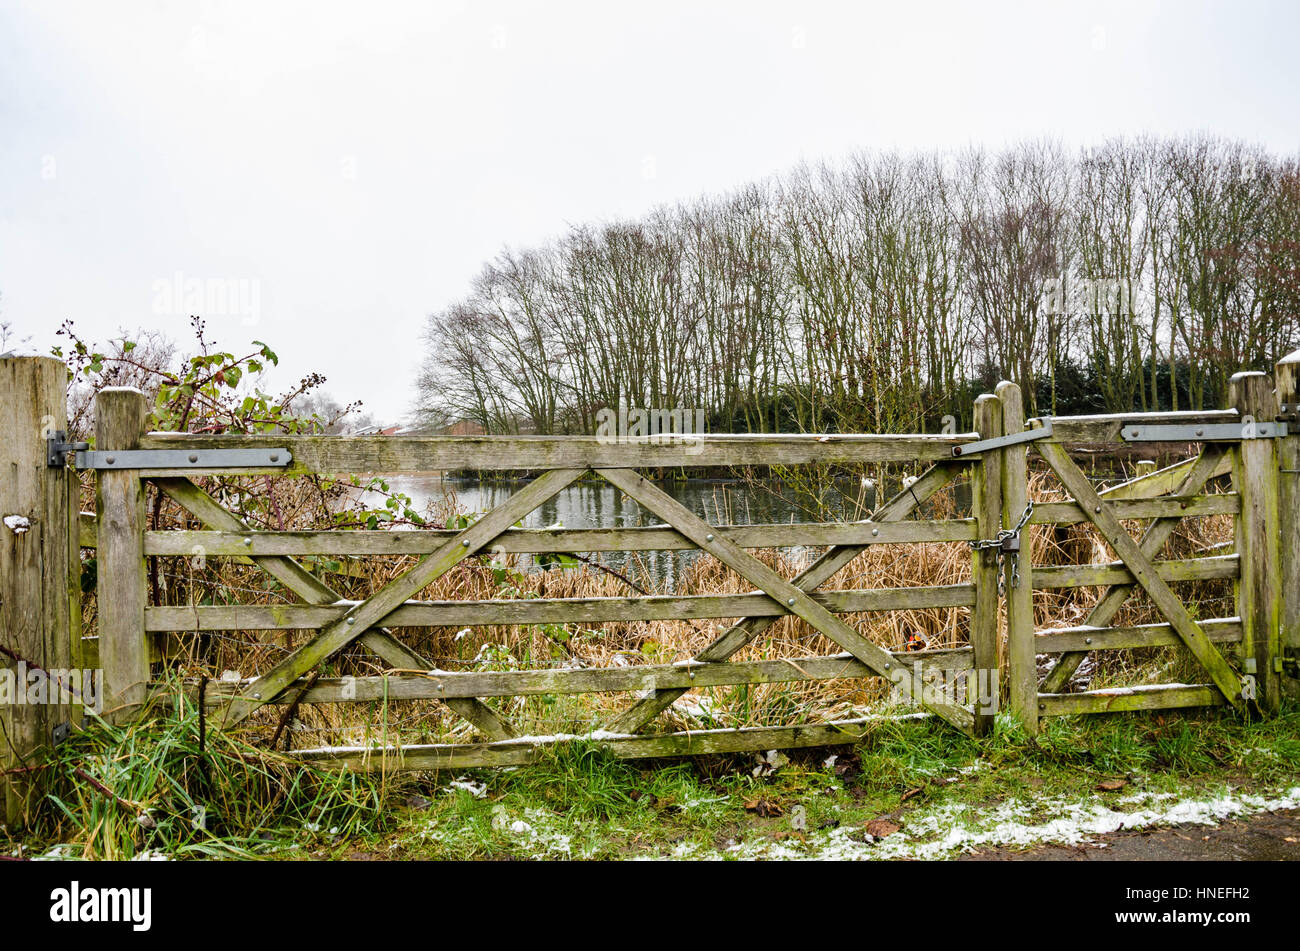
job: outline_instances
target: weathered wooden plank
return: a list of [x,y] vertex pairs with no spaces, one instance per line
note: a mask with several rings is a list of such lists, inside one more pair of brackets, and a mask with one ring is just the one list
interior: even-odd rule
[[1242,707],[1241,682],[1219,652],[1188,613],[1181,601],[1094,491],[1088,479],[1058,444],[1043,443],[1038,449],[1065,487],[1088,513],[1092,522],[1133,574],[1135,580],[1144,588],[1159,611],[1177,632],[1193,655],[1206,669],[1229,703],[1238,709]]
[[1209,457],[1215,459],[1214,467],[1202,482],[1195,484],[1195,488],[1187,489],[1182,488],[1193,484],[1187,477],[1189,472],[1207,456],[1207,451],[1215,447],[1205,446],[1201,453],[1156,471],[1099,491],[1098,495],[1105,501],[1154,498],[1171,494],[1195,493],[1210,480],[1231,473],[1231,464],[1221,445]]
[[1223,705],[1225,701],[1221,693],[1213,684],[1199,685],[1157,685],[1107,689],[1071,694],[1040,694],[1039,699],[1039,716],[1062,716]]
[[[98,527],[97,570],[97,622],[105,685],[105,717],[119,723],[133,718],[145,700],[150,677],[149,649],[144,626],[144,609],[147,602],[146,565],[143,549],[143,536],[146,526],[144,486],[136,472],[103,470],[96,474]],[[100,390],[95,399],[96,447],[101,451],[137,448],[148,419],[148,404],[142,392],[134,388],[111,387]]]
[[1132,424],[1165,425],[1232,422],[1238,417],[1234,410],[1209,410],[1203,411],[1158,412],[1119,414],[1106,414],[1051,418],[1053,433],[1043,441],[1056,444],[1069,443],[1118,443],[1123,442],[1119,434],[1123,426]]
[[[893,496],[873,514],[871,522],[881,524],[900,522],[952,479],[953,475],[964,468],[964,463],[946,461],[929,469],[912,485]],[[775,619],[771,617],[746,617],[715,639],[697,655],[696,659],[705,662],[723,662],[768,628]],[[867,546],[846,546],[830,549],[794,578],[793,583],[804,590],[813,591],[866,550]],[[686,691],[679,690],[661,690],[640,700],[608,725],[611,732],[636,733]]]
[[1279,641],[1284,654],[1283,689],[1292,697],[1300,699],[1300,432],[1295,432],[1300,426],[1300,349],[1277,362],[1274,373],[1277,399],[1287,407],[1284,413],[1294,434],[1278,440],[1280,586],[1283,593],[1279,623]]
[[[468,627],[560,623],[591,625],[596,623],[711,618],[775,618],[790,613],[788,606],[777,604],[763,592],[738,595],[701,595],[464,601],[410,601],[396,608],[378,622],[388,627]],[[217,605],[152,606],[146,609],[146,628],[151,631],[192,631],[316,629],[346,616],[364,602],[341,600],[328,605]],[[839,614],[971,606],[976,598],[974,585],[959,584],[891,589],[848,589],[815,593],[809,596],[825,609]]]
[[[688,689],[744,684],[789,683],[811,681],[872,678],[878,676],[849,653],[837,655],[708,664],[696,662],[685,664],[598,668],[558,668],[506,671],[432,671],[425,675],[403,674],[370,677],[320,678],[303,693],[301,703],[328,703],[444,699],[461,697],[512,696],[622,692],[664,689]],[[922,664],[924,669],[957,672],[970,669],[972,653],[969,647],[911,652],[899,660]],[[214,706],[222,704],[234,691],[217,684],[207,686],[207,701]],[[278,697],[276,703],[288,703],[308,681],[302,679]]]
[[[1035,650],[1040,653],[1073,652],[1087,652],[1097,650],[1174,646],[1182,646],[1182,641],[1169,623],[1154,623],[1140,625],[1111,627],[1089,625],[1039,630],[1035,638]],[[1200,621],[1200,625],[1209,639],[1216,643],[1235,643],[1241,641],[1243,628],[1239,618],[1219,618]],[[1058,691],[1042,691],[1049,694]]]
[[[206,525],[213,526],[227,533],[247,533],[251,530],[236,516],[225,509],[186,478],[155,480],[156,485]],[[328,605],[341,601],[336,592],[290,558],[274,556],[262,556],[251,559],[310,605]],[[430,665],[404,645],[396,641],[388,631],[375,627],[362,636],[362,643],[392,666],[403,669],[427,669]],[[490,739],[507,739],[514,735],[514,731],[487,705],[475,699],[449,701],[449,706],[471,723]]]
[[[37,665],[46,670],[65,670],[72,666],[72,627],[80,617],[70,603],[70,580],[75,569],[79,581],[79,560],[70,561],[69,480],[76,481],[65,469],[50,469],[46,463],[46,436],[66,427],[67,367],[59,360],[47,357],[4,357],[0,357],[0,445],[4,451],[3,475],[0,479],[0,613],[0,672],[16,677],[18,664]],[[27,805],[41,795],[40,776],[5,773],[30,764],[37,749],[49,745],[52,728],[75,717],[75,697],[70,694],[46,704],[0,702],[0,822],[16,829],[27,817]],[[25,678],[13,684],[24,693],[29,686]]]
[[[972,583],[975,588],[975,604],[972,611],[969,637],[974,653],[974,670],[1000,672],[998,643],[1000,601],[998,592],[999,568],[996,550],[985,548],[972,551]],[[978,523],[978,538],[994,539],[1002,526],[1002,460],[999,452],[984,452],[971,468],[972,510]],[[997,396],[985,393],[975,401],[974,422],[981,439],[995,438],[1003,433],[1002,405]],[[976,701],[973,710],[976,735],[985,735],[991,727],[994,716]]]
[[[1206,446],[1202,453],[1194,459],[1192,465],[1182,470],[1185,474],[1178,490],[1179,494],[1196,492],[1227,462],[1225,449],[1221,446]],[[1098,627],[1107,625],[1130,595],[1136,585],[1130,583],[1110,586],[1091,610],[1085,624]],[[1086,655],[1086,652],[1072,652],[1060,657],[1044,679],[1040,689],[1046,693],[1062,692]],[[1140,549],[1149,559],[1157,554],[1180,521],[1178,518],[1161,518],[1148,526],[1139,544]],[[1118,506],[1119,502],[1109,503]]]
[[[426,472],[452,470],[529,470],[614,467],[788,466],[806,464],[850,464],[941,460],[951,458],[951,447],[973,440],[973,435],[727,434],[657,440],[653,437],[616,442],[598,436],[415,436],[393,437],[363,436],[204,435],[150,432],[141,442],[140,449],[209,449],[289,447],[295,460],[288,468],[263,470],[269,474]],[[147,470],[143,474],[150,477],[206,474],[209,470]]]
[[[639,504],[667,521],[704,550],[757,586],[777,603],[782,603],[811,626],[858,658],[882,676],[888,677],[898,662],[893,655],[864,637],[808,594],[742,549],[714,533],[709,525],[684,506],[632,470],[622,469],[598,469],[599,473]],[[957,704],[919,697],[910,678],[902,677],[894,681],[901,692],[965,732],[970,733],[973,728],[973,715]]]
[[[1018,718],[1031,736],[1038,733],[1037,690],[1037,674],[1034,650],[1034,625],[1032,597],[1035,571],[1032,562],[1031,534],[1027,525],[1020,535],[1021,554],[1004,559],[1004,591],[1007,632],[1007,697],[1011,713]],[[1002,483],[1002,520],[1004,529],[1015,529],[1028,506],[1028,444],[1022,443],[1001,449]],[[995,388],[1003,412],[1003,432],[1008,435],[1022,432],[1025,427],[1023,399],[1019,385],[1004,380]]]
[[[1120,561],[1101,565],[1035,566],[1033,586],[1037,589],[1051,589],[1132,584],[1135,580],[1132,571]],[[1239,573],[1239,557],[1235,554],[1189,559],[1163,560],[1154,563],[1158,576],[1167,582],[1235,579]]]
[[[1277,440],[1271,439],[1245,439],[1232,450],[1234,484],[1242,499],[1242,512],[1234,522],[1236,551],[1241,555],[1241,567],[1237,590],[1237,610],[1245,629],[1242,651],[1247,675],[1255,678],[1255,702],[1264,713],[1275,714],[1280,705],[1281,673],[1274,665],[1274,658],[1281,659],[1280,631],[1281,611],[1281,569]],[[1244,419],[1269,423],[1276,419],[1280,409],[1268,375],[1258,372],[1235,373],[1229,383],[1229,398]],[[1252,425],[1245,421],[1243,430]]]
[[[1149,499],[1117,500],[1109,503],[1118,519],[1180,518],[1229,514],[1236,515],[1240,510],[1240,498],[1235,492],[1225,494],[1177,496]],[[1074,502],[1036,502],[1029,524],[1075,524],[1088,521],[1086,514]]]
[[640,736],[599,731],[586,737],[525,738],[489,744],[435,744],[390,748],[357,748],[331,747],[293,751],[291,755],[316,764],[359,771],[436,770],[527,765],[541,761],[556,745],[578,741],[591,743],[622,759],[686,756],[774,749],[788,749],[856,743],[882,723],[910,720],[906,717],[890,718],[880,717],[781,727],[753,727],[694,731],[650,736]]
[[275,697],[301,676],[375,626],[417,592],[444,574],[461,561],[488,545],[504,530],[524,517],[582,475],[582,469],[560,469],[548,472],[534,480],[464,530],[440,549],[422,559],[413,569],[387,584],[365,602],[349,610],[345,616],[328,624],[306,643],[252,684],[241,697],[226,707],[226,722],[238,723],[265,702]]
[[[206,556],[401,555],[427,554],[441,547],[458,533],[452,529],[427,529],[416,531],[356,530],[273,532],[152,531],[145,534],[146,554],[160,556],[190,556],[197,546]],[[786,523],[769,525],[719,526],[715,532],[745,549],[965,541],[975,538],[976,527],[973,518],[892,523]],[[683,550],[697,547],[670,527],[640,527],[585,529],[509,529],[498,538],[494,547],[508,553],[532,553]]]
[[95,512],[79,512],[77,519],[77,530],[78,546],[86,548],[97,548],[97,518]]

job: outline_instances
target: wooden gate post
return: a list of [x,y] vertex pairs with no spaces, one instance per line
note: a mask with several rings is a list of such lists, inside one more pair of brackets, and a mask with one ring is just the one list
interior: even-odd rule
[[53,741],[53,731],[76,716],[72,697],[68,672],[74,665],[73,639],[79,639],[80,573],[75,475],[64,467],[48,467],[46,438],[66,427],[67,367],[56,358],[0,357],[0,466],[0,641],[0,797],[6,826],[22,824],[37,773],[8,772],[28,766],[30,754]]
[[[1277,439],[1243,438],[1233,454],[1233,478],[1241,500],[1241,512],[1235,523],[1235,543],[1241,571],[1237,584],[1237,610],[1243,625],[1242,657],[1246,674],[1255,677],[1258,705],[1267,712],[1277,711],[1281,689],[1280,659],[1281,569]],[[1274,421],[1280,409],[1269,377],[1261,372],[1235,373],[1229,384],[1230,403],[1241,413],[1243,428]]]
[[[970,628],[973,662],[967,685],[967,699],[974,698],[975,735],[987,733],[992,718],[984,709],[986,699],[996,706],[1001,700],[999,645],[999,623],[1000,601],[998,594],[999,571],[996,549],[984,548],[972,552],[972,581],[975,585],[975,603],[972,609]],[[1002,526],[1001,454],[995,450],[982,454],[971,467],[972,497],[972,513],[977,521],[979,539],[994,539]],[[974,426],[982,439],[996,438],[1002,434],[1002,408],[997,396],[983,393],[975,402]]]
[[[150,663],[144,623],[147,588],[144,551],[145,497],[142,481],[135,470],[111,471],[97,470],[97,597],[100,658],[105,680],[105,718],[118,723],[131,719],[145,699],[150,678]],[[95,398],[96,451],[135,449],[147,425],[148,408],[144,394],[135,388],[114,387],[101,390]]]
[[[1007,558],[1004,576],[1007,625],[1007,650],[1008,702],[1011,713],[1019,719],[1031,737],[1038,733],[1038,684],[1032,599],[1032,553],[1027,525],[1020,536],[1021,551],[1015,559]],[[1002,448],[1002,517],[1004,528],[1015,529],[1028,504],[1028,445],[1022,443]],[[1023,431],[1025,421],[1022,391],[1017,384],[1003,380],[995,389],[1002,406],[1004,435],[1013,435]]]
[[1280,561],[1279,580],[1282,599],[1279,638],[1284,660],[1282,684],[1284,693],[1300,698],[1300,349],[1279,361],[1275,367],[1276,397],[1292,433],[1277,442],[1279,505],[1278,513]]

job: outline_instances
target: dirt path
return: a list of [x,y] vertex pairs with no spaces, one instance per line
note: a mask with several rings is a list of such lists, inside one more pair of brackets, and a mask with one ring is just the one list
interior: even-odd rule
[[1222,822],[1218,826],[1184,825],[1111,833],[1096,836],[1093,844],[1081,846],[1044,845],[1022,850],[1002,849],[985,850],[962,856],[960,860],[1022,861],[1028,860],[1117,861],[1149,860],[1176,861],[1185,860],[1250,861],[1300,860],[1300,810],[1281,810],[1240,820]]

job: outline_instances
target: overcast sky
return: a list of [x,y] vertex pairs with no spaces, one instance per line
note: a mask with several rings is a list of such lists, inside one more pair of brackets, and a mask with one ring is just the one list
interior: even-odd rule
[[462,295],[474,274],[503,247],[541,243],[574,223],[637,215],[657,204],[733,187],[808,160],[833,159],[858,148],[997,146],[1026,137],[1054,136],[1073,146],[1120,133],[1208,131],[1256,142],[1282,154],[1300,152],[1300,5],[1288,2],[946,3],[506,3],[68,2],[0,0],[0,317],[45,350],[64,317],[101,342],[121,328],[156,327],[184,340],[187,291],[231,286],[243,294],[209,301],[209,329],[228,350],[262,338],[281,354],[280,386],[312,370],[328,375],[327,389],[340,400],[362,399],[380,420],[396,419],[410,407],[425,317]]

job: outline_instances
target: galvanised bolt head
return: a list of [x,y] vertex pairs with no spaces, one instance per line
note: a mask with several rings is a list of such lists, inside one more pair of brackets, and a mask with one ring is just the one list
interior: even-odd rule
[[262,695],[259,693],[254,693],[253,695],[254,699],[258,700],[262,700]]
[[110,465],[115,463],[115,456],[105,456],[105,462]]
[[1100,514],[1102,510],[1102,506],[1099,505],[1094,508],[1094,512],[1098,514]]
[[1086,637],[1085,640],[1085,644],[1091,644],[1092,642],[1092,638],[1090,637]]
[[192,463],[197,463],[199,458],[198,453],[192,453],[188,455],[188,461]]
[[1039,703],[1038,707],[1040,711],[1045,711],[1046,707],[1045,703]]
[[345,622],[349,625],[354,625],[356,621],[356,617],[348,617]]
[[792,597],[788,599],[788,605],[792,606],[795,604],[796,598]]
[[467,539],[463,539],[462,542],[462,546],[465,547],[469,547],[470,543],[471,542]]
[[251,546],[253,539],[247,536],[243,538],[243,544],[247,546]]
[[873,537],[879,535],[879,529],[877,528],[873,528],[871,533]]
[[706,535],[706,541],[712,542],[714,539],[714,535],[710,533]]

